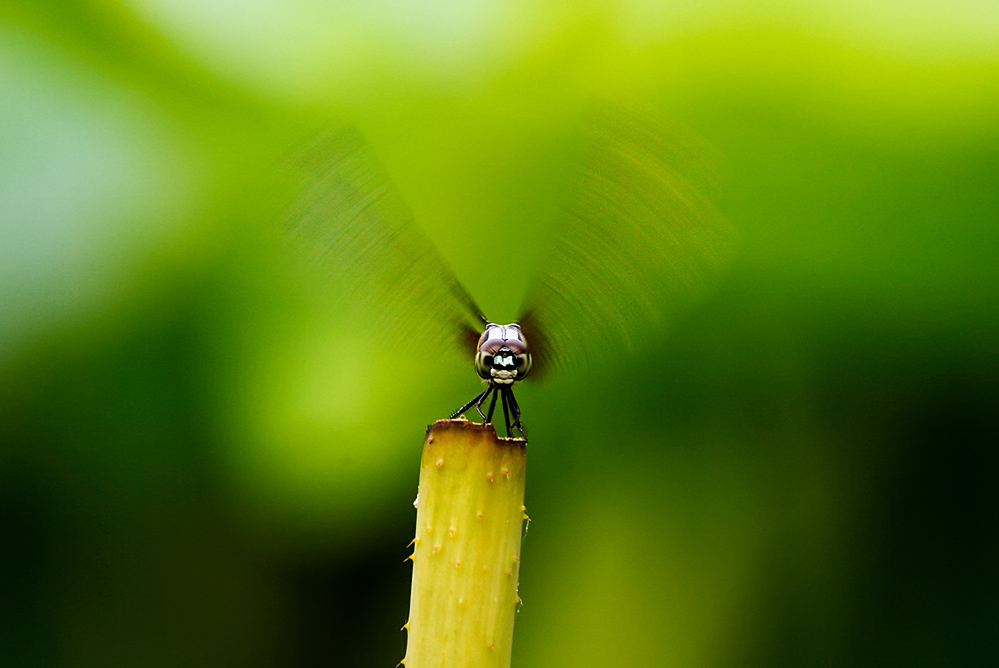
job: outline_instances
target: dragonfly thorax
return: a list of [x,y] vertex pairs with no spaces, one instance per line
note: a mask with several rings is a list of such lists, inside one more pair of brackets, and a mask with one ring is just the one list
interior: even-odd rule
[[480,378],[499,384],[511,384],[525,378],[533,365],[531,356],[518,324],[500,325],[488,323],[479,341],[475,359],[475,368]]

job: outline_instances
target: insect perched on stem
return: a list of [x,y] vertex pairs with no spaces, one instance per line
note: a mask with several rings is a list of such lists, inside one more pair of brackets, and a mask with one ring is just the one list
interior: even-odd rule
[[[484,422],[491,422],[498,396],[502,398],[502,405],[508,436],[511,432],[511,426],[519,431],[522,438],[527,438],[520,420],[520,410],[513,393],[512,387],[514,383],[524,379],[530,371],[533,363],[532,356],[524,339],[519,324],[499,325],[486,321],[485,330],[479,340],[475,360],[475,367],[478,374],[488,384],[486,389],[451,415],[452,419],[462,414],[474,405]],[[481,406],[491,393],[492,397],[487,414],[483,414]]]
[[527,438],[512,386],[528,377],[541,377],[554,368],[585,365],[588,354],[608,357],[634,347],[653,332],[666,330],[685,306],[704,296],[730,257],[732,231],[707,199],[714,182],[708,150],[690,133],[650,113],[608,104],[593,104],[583,116],[577,164],[563,209],[529,286],[520,319],[504,326],[488,320],[417,225],[388,177],[354,130],[327,133],[305,146],[290,163],[300,192],[285,221],[312,283],[333,287],[349,285],[351,293],[378,307],[374,316],[383,331],[397,334],[432,329],[437,336],[421,342],[422,350],[465,350],[487,388],[452,414],[452,419],[474,407],[484,422],[491,421],[499,398],[508,434]]

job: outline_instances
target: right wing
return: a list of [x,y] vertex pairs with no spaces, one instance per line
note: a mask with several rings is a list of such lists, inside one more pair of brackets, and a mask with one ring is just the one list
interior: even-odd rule
[[375,329],[386,334],[389,342],[413,344],[420,353],[454,351],[473,356],[484,316],[427,237],[419,229],[398,192],[359,134],[353,128],[324,134],[297,151],[288,162],[288,169],[298,186],[298,195],[286,214],[285,223],[303,279],[330,300],[332,306],[348,314],[370,319]]

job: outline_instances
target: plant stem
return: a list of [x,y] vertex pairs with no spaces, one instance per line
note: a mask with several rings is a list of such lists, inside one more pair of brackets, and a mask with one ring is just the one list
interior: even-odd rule
[[522,439],[498,439],[492,424],[482,425],[461,420],[440,420],[429,428],[424,445],[417,502],[417,527],[413,554],[414,570],[406,657],[402,663],[408,668],[508,668],[510,664],[514,620],[519,599],[517,592],[523,520],[527,518],[523,504],[526,466],[526,445]]

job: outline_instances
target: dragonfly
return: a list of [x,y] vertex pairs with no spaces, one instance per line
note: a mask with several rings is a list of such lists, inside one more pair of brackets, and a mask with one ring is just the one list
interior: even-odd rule
[[[575,165],[568,176],[567,194],[528,287],[519,319],[506,325],[488,320],[419,225],[375,155],[355,129],[326,132],[296,151],[288,163],[297,193],[283,221],[299,265],[311,284],[348,291],[379,307],[373,316],[377,329],[391,333],[403,345],[419,332],[421,356],[427,350],[458,351],[470,358],[485,389],[449,415],[451,420],[474,408],[484,424],[492,421],[498,399],[502,407],[507,436],[528,440],[513,386],[563,368],[586,368],[593,356],[610,357],[636,349],[651,332],[667,330],[686,308],[705,297],[731,260],[734,231],[708,197],[718,184],[712,151],[695,134],[657,112],[610,103],[591,103],[580,118]],[[483,254],[487,260],[516,250],[503,243]]]

